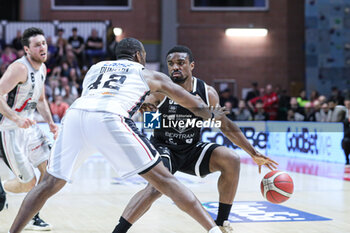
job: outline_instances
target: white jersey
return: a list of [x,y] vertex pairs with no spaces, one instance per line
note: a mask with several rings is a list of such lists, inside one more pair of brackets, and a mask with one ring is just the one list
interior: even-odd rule
[[106,61],[100,62],[90,68],[84,79],[82,96],[75,101],[70,108],[99,112],[108,112],[115,113],[122,116],[130,118],[139,108],[148,94],[150,90],[146,82],[143,77],[142,72],[144,66],[136,62],[125,60],[119,60],[115,61]]
[[[25,83],[19,84],[12,90],[6,95],[7,103],[12,110],[16,111],[18,115],[24,118],[28,118],[33,119],[37,103],[42,93],[43,88],[45,80],[45,66],[43,63],[39,69],[40,70],[35,70],[25,56],[21,58],[16,60],[15,62],[19,62],[25,65],[27,69],[27,79]],[[0,130],[13,129],[17,128],[17,125],[12,121],[6,118],[0,114]]]

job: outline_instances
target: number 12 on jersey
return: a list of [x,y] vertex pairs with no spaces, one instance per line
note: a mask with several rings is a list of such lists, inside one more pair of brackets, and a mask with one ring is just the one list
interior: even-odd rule
[[104,73],[99,75],[95,82],[91,83],[87,88],[90,90],[94,89],[107,88],[117,90],[119,90],[121,85],[125,82],[126,78],[126,76],[124,75],[112,74],[108,76],[108,74]]

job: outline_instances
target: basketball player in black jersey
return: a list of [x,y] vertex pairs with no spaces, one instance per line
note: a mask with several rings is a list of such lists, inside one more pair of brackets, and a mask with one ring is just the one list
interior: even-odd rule
[[[200,141],[200,128],[192,127],[182,127],[162,128],[155,129],[151,141],[159,152],[166,167],[173,173],[178,171],[202,177],[217,171],[221,172],[218,182],[219,200],[219,210],[216,222],[223,232],[234,232],[229,221],[227,221],[236,192],[239,178],[240,168],[240,158],[234,151],[224,146],[212,143],[205,143]],[[194,68],[194,62],[192,53],[190,49],[184,46],[176,46],[168,52],[167,57],[168,71],[170,76],[173,81],[194,95],[198,95],[210,106],[216,106],[219,102],[219,96],[213,87],[207,85],[203,81],[192,76],[192,71]],[[149,209],[153,202],[162,195],[148,183],[147,187],[139,192],[131,199],[123,213],[119,223],[112,233],[125,233],[131,226],[136,221]],[[250,144],[235,123],[226,117],[221,120],[221,130],[230,140],[248,153],[259,167],[259,172],[261,172],[261,166],[265,166],[272,170],[276,167],[277,163],[261,154]],[[166,120],[178,121],[197,118],[194,114],[163,95],[154,94],[146,98],[143,108],[144,111],[153,111],[158,110]]]

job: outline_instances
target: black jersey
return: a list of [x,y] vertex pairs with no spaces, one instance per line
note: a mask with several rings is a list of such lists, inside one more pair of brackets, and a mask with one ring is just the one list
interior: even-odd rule
[[[156,144],[164,144],[171,147],[175,149],[182,150],[186,149],[197,144],[200,139],[200,134],[201,128],[198,127],[192,122],[203,119],[194,115],[191,111],[181,106],[172,100],[167,97],[166,96],[158,106],[157,106],[162,118],[162,127],[159,129],[154,129],[153,135],[151,141]],[[202,98],[205,103],[209,105],[209,101],[208,97],[207,86],[204,81],[193,77],[193,89],[190,93],[194,95],[198,95]]]

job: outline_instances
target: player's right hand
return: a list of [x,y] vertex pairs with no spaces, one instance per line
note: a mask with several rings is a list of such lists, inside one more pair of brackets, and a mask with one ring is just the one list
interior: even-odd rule
[[148,111],[151,112],[155,112],[157,111],[157,107],[154,104],[150,103],[143,103],[140,108],[139,110],[143,115],[143,113]]
[[28,128],[33,125],[36,124],[36,121],[32,120],[28,118],[20,118],[16,121],[16,125],[20,128]]

